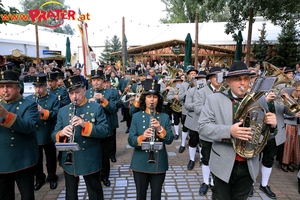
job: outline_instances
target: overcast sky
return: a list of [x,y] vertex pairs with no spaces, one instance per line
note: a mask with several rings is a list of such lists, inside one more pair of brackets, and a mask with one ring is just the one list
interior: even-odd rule
[[[70,6],[72,10],[78,11],[78,8],[80,8],[81,12],[90,14],[89,29],[95,29],[99,30],[104,29],[113,24],[117,22],[122,22],[122,17],[125,17],[125,23],[139,23],[147,25],[156,25],[160,24],[158,19],[166,17],[166,12],[163,12],[165,5],[159,0],[97,0],[99,1],[91,0],[66,0],[65,4]],[[2,0],[3,6],[14,6],[20,9],[19,0]],[[71,26],[76,28],[78,22],[70,22]]]

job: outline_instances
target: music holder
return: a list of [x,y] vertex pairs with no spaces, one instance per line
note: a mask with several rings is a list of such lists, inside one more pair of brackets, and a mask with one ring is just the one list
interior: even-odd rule
[[80,148],[78,144],[79,143],[55,143],[55,147],[56,147],[58,151],[76,151],[80,150]]
[[163,142],[142,142],[141,149],[144,150],[159,150],[163,149]]
[[272,88],[277,78],[275,77],[270,76],[268,77],[262,77],[255,80],[257,81],[255,81],[251,90],[251,92],[257,93],[258,92],[269,92]]

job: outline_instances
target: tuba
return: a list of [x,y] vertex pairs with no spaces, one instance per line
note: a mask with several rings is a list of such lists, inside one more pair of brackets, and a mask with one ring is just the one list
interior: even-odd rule
[[[268,140],[270,133],[270,129],[268,125],[264,123],[264,118],[266,111],[262,106],[257,103],[257,100],[263,96],[266,92],[253,92],[253,90],[244,97],[235,114],[234,119],[239,121],[243,120],[243,126],[247,127],[251,126],[251,131],[253,132],[252,139],[247,141],[233,138],[233,147],[236,153],[240,156],[244,158],[252,158],[258,155],[262,151]],[[264,72],[263,76],[269,76],[276,77],[275,81],[272,87],[273,88],[280,84],[288,84],[291,80],[281,71],[275,66],[267,62],[263,62]],[[257,110],[259,109],[264,112],[263,118],[259,118]],[[253,104],[257,104],[254,107]]]
[[[174,98],[170,106],[171,109],[175,112],[182,112],[182,102],[177,100],[177,99]],[[178,87],[177,90],[177,96],[179,92],[179,91]]]

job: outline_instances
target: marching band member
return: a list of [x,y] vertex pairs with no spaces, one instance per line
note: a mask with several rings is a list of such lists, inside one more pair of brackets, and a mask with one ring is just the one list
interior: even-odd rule
[[[112,119],[114,126],[112,127],[113,131],[112,140],[110,154],[110,159],[113,163],[117,162],[116,157],[116,129],[119,128],[118,117],[117,111],[114,115],[113,113],[113,121]],[[120,96],[117,90],[118,89],[111,88],[111,84],[110,77],[111,76],[107,75],[106,74],[104,82],[105,88],[105,89],[113,91],[112,92],[115,100],[114,104],[115,103],[117,109],[121,108],[123,104],[122,103],[120,99]]]
[[[132,169],[136,188],[137,200],[146,200],[147,196],[147,190],[150,182],[151,194],[151,200],[161,200],[161,192],[162,188],[168,168],[168,158],[165,144],[170,145],[172,142],[174,137],[168,115],[162,112],[163,99],[159,92],[161,86],[151,79],[146,79],[143,83],[144,89],[139,101],[139,105],[140,111],[134,114],[132,118],[132,122],[128,138],[128,142],[130,146],[134,147],[130,168]],[[142,142],[147,140],[154,137],[155,142],[161,141],[163,144],[163,149],[153,152],[155,163],[148,163],[148,159],[151,152],[146,152],[141,149]],[[154,115],[150,123],[150,109],[152,103],[153,105]]]
[[188,129],[189,133],[189,155],[190,159],[188,164],[187,167],[188,170],[192,170],[194,168],[195,162],[196,149],[199,143],[199,134],[197,130],[197,125],[200,114],[196,107],[197,102],[197,98],[196,97],[199,90],[203,88],[206,84],[206,77],[207,75],[205,71],[199,71],[198,75],[194,77],[195,79],[195,87],[188,89],[186,97],[185,106],[186,110],[188,111],[186,116],[185,125]]
[[70,99],[69,98],[68,93],[65,87],[59,87],[57,83],[57,77],[58,73],[52,72],[51,72],[47,74],[47,79],[48,87],[50,90],[50,94],[52,94],[58,97],[58,99],[60,102],[60,106],[62,107],[69,104],[70,103]]
[[31,200],[35,199],[34,192],[34,167],[38,161],[38,146],[36,136],[36,124],[39,117],[37,105],[34,101],[27,99],[20,94],[19,75],[18,73],[12,70],[8,70],[0,73],[0,94],[2,103],[0,106],[0,116],[1,120],[0,129],[0,158],[1,162],[0,169],[0,199],[15,199],[15,182],[16,182],[22,199],[27,200]]
[[57,165],[56,150],[55,146],[51,138],[51,134],[54,129],[57,117],[57,114],[60,107],[60,103],[56,96],[52,95],[47,92],[47,83],[46,74],[36,74],[33,80],[34,90],[35,88],[35,94],[26,97],[36,102],[40,117],[37,122],[36,128],[36,132],[39,149],[39,159],[37,164],[35,167],[36,184],[34,186],[34,190],[38,190],[44,185],[46,176],[43,171],[43,149],[46,157],[46,167],[48,175],[47,180],[50,184],[50,189],[56,189],[58,176],[56,174]]
[[[200,136],[201,138],[203,133],[209,139],[213,141],[209,162],[209,167],[214,177],[214,186],[212,189],[212,199],[240,199],[238,200],[246,199],[253,183],[258,175],[259,167],[259,157],[257,156],[250,159],[246,159],[239,156],[235,151],[231,142],[231,138],[236,138],[242,140],[246,140],[251,139],[253,134],[250,127],[240,127],[243,122],[234,122],[234,115],[238,106],[238,101],[245,97],[250,81],[250,72],[242,61],[239,61],[232,64],[227,75],[225,76],[229,89],[223,93],[215,93],[206,97],[205,105],[201,112],[199,120],[199,128]],[[273,129],[277,126],[276,115],[270,112],[266,114],[264,123],[270,124]]]
[[188,129],[184,126],[185,122],[187,111],[184,105],[187,92],[189,88],[193,87],[192,79],[198,74],[198,71],[194,68],[192,67],[186,72],[188,80],[187,81],[182,83],[179,89],[178,97],[178,101],[181,101],[182,103],[182,117],[181,115],[182,121],[182,126],[183,124],[182,131],[181,145],[179,148],[179,153],[183,153],[185,149],[185,144],[187,136]]
[[[199,190],[199,195],[201,196],[205,196],[209,187],[214,185],[213,182],[213,177],[211,177],[211,182],[209,183],[210,170],[209,165],[209,161],[211,150],[212,143],[213,141],[207,137],[205,133],[200,133],[199,131],[200,135],[201,152],[202,158],[202,170],[203,182]],[[197,91],[196,99],[195,112],[199,112],[199,116],[204,106],[207,96],[208,96],[216,92],[220,89],[222,83],[218,83],[216,77],[216,75],[222,71],[223,70],[219,67],[213,67],[210,71],[206,78],[208,78],[210,83],[203,88],[203,89],[198,92]],[[198,121],[199,125],[200,121]]]
[[[168,93],[167,98],[168,101],[174,101],[174,99],[178,100],[178,94],[180,86],[181,85],[183,81],[180,77],[181,76],[177,76],[172,82],[176,84],[172,87],[171,87]],[[181,116],[181,112],[175,111],[172,108],[172,114],[174,118],[174,127],[175,135],[174,139],[177,140],[178,140],[179,136],[179,124]]]
[[104,111],[107,121],[109,128],[109,133],[107,137],[101,139],[102,162],[101,179],[104,185],[108,187],[110,186],[109,176],[110,174],[110,153],[111,145],[113,138],[113,128],[116,127],[113,116],[117,113],[117,108],[116,108],[114,96],[111,90],[105,89],[104,81],[105,77],[102,70],[92,70],[90,79],[92,84],[92,88],[86,91],[86,97],[89,102],[95,102],[100,103]]
[[86,92],[86,88],[80,77],[76,75],[69,78],[64,81],[66,87],[68,91],[72,104],[70,104],[61,108],[58,113],[56,126],[52,134],[52,140],[58,143],[65,143],[71,135],[79,146],[80,150],[71,152],[72,154],[72,164],[68,165],[65,163],[68,152],[62,151],[61,161],[64,172],[66,191],[66,200],[71,200],[78,199],[78,192],[79,176],[82,175],[85,181],[88,193],[90,199],[100,200],[104,200],[100,177],[100,172],[102,164],[102,156],[100,138],[104,138],[108,136],[109,130],[105,114],[103,108],[97,103],[88,101],[85,96]]

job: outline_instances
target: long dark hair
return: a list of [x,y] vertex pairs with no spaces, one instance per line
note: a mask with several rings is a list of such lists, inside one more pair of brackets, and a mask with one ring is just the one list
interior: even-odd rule
[[[158,102],[156,107],[156,111],[158,112],[162,112],[163,108],[163,101],[164,101],[162,96],[158,93],[153,94],[158,96]],[[146,105],[145,101],[146,97],[148,94],[141,94],[141,96],[139,100],[140,106],[140,110],[145,111],[146,109]]]

